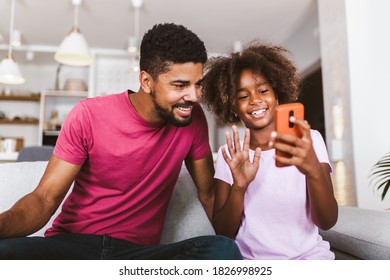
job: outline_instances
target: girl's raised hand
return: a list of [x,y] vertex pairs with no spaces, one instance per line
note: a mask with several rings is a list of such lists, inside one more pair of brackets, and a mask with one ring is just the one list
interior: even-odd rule
[[250,161],[249,154],[249,147],[250,133],[249,129],[246,129],[245,134],[243,146],[241,148],[240,141],[237,126],[233,125],[232,127],[233,133],[233,141],[230,134],[230,133],[226,131],[227,149],[229,151],[230,157],[228,155],[226,149],[222,148],[222,154],[231,171],[233,176],[234,186],[241,189],[246,190],[249,184],[255,177],[259,167],[261,148],[256,148],[253,160],[253,162]]

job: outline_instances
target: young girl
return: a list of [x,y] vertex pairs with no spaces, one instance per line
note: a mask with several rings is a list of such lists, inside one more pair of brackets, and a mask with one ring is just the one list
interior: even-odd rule
[[[331,169],[325,144],[319,132],[311,129],[306,121],[293,118],[289,119],[300,129],[301,137],[275,133],[275,107],[280,104],[296,101],[299,94],[299,80],[295,66],[285,55],[287,51],[280,47],[256,42],[251,44],[240,53],[234,53],[229,57],[217,57],[210,60],[207,65],[203,85],[203,100],[206,106],[224,122],[231,124],[243,122],[246,127],[244,140],[240,141],[237,127],[233,125],[233,138],[226,132],[227,145],[219,149],[216,165],[216,192],[213,216],[213,224],[217,234],[221,234],[235,239],[245,259],[335,259],[328,242],[324,241],[319,234],[318,227],[326,231],[336,223],[338,215],[338,206],[334,196],[330,175]],[[275,149],[288,153],[292,157],[276,156]],[[287,166],[288,167],[275,167],[275,161]]]

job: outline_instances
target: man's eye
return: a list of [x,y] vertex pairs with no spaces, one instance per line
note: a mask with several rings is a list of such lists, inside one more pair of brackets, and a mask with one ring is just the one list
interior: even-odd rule
[[181,89],[186,87],[186,85],[184,84],[174,84],[174,87]]

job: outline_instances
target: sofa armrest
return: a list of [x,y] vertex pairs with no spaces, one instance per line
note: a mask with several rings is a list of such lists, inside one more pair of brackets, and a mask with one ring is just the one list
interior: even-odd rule
[[336,259],[370,259],[374,260],[385,259],[390,259],[390,213],[383,211],[365,209],[353,207],[339,206],[339,217],[335,226],[331,229],[327,231],[319,231],[324,239],[329,241],[332,249],[336,255]]

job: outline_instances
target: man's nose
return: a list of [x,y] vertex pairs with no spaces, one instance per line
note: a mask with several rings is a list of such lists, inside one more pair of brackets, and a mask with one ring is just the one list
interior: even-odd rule
[[201,92],[200,87],[198,90],[198,87],[194,86],[190,86],[192,87],[188,87],[188,89],[185,96],[184,95],[184,100],[186,101],[197,102],[199,97],[200,97]]

